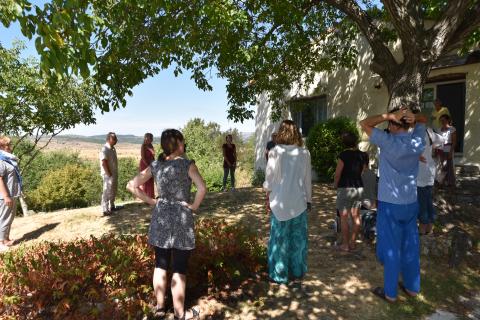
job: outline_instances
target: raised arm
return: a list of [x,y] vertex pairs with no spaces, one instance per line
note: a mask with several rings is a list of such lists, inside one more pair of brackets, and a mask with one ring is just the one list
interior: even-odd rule
[[207,190],[203,177],[201,176],[197,167],[194,163],[192,163],[189,168],[189,173],[188,171],[189,176],[192,180],[197,189],[197,190],[193,204],[189,204],[187,205],[192,211],[196,211],[198,209],[206,194]]
[[140,189],[140,186],[147,182],[148,180],[152,178],[151,168],[147,167],[146,169],[141,172],[131,180],[128,183],[126,187],[128,191],[144,202],[151,205],[155,205],[156,204],[156,200],[148,196],[145,192]]

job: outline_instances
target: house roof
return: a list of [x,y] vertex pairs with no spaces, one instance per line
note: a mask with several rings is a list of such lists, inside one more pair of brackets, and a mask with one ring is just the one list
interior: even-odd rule
[[439,58],[432,68],[433,69],[447,68],[457,66],[465,65],[475,63],[480,63],[480,50],[477,50],[462,56],[455,54],[445,55]]

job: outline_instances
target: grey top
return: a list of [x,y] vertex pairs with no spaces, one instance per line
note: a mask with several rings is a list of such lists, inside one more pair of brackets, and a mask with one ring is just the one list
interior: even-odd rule
[[115,147],[111,146],[107,143],[102,147],[102,149],[99,156],[100,157],[100,161],[101,175],[105,175],[105,172],[103,168],[102,163],[103,160],[107,160],[108,165],[110,170],[113,177],[117,177],[118,175],[118,166],[117,155]]
[[159,198],[153,212],[149,232],[149,243],[154,246],[167,249],[174,248],[184,250],[190,250],[195,248],[194,223],[193,212],[182,203],[190,203],[191,197],[191,188],[192,182],[188,174],[189,168],[193,161],[187,160],[179,157],[178,159],[165,161],[154,161],[150,166],[152,175],[155,179],[159,193]]
[[[16,176],[15,168],[7,162],[0,160],[0,175],[9,193],[10,197],[19,197],[21,193],[20,187],[17,175]],[[3,200],[3,197],[0,193],[0,199]]]

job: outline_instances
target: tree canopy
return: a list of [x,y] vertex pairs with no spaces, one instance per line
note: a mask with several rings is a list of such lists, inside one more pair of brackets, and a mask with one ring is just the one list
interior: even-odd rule
[[52,137],[67,129],[73,128],[76,124],[91,124],[95,122],[94,113],[94,90],[89,80],[81,81],[72,77],[65,77],[53,83],[49,83],[41,74],[37,62],[32,59],[22,59],[20,55],[22,48],[22,44],[15,44],[12,49],[7,49],[0,46],[0,119],[0,134],[19,137],[17,144],[28,138],[33,138],[32,144],[27,148],[22,149],[22,153],[30,153],[34,151],[43,137]]
[[[33,38],[41,58],[40,68],[52,79],[71,73],[85,77],[92,75],[96,87],[101,93],[97,98],[97,104],[105,111],[125,105],[125,96],[130,94],[133,87],[164,69],[173,66],[175,75],[189,70],[197,86],[205,91],[211,89],[208,81],[213,73],[228,80],[229,118],[239,121],[252,117],[253,113],[251,106],[256,103],[259,95],[264,94],[274,104],[274,114],[278,116],[284,106],[285,94],[296,84],[300,86],[312,84],[316,73],[342,67],[354,67],[357,50],[354,40],[359,33],[368,41],[373,53],[371,69],[382,77],[390,93],[392,106],[402,103],[418,103],[423,85],[433,64],[443,53],[477,46],[480,38],[480,0],[382,0],[381,5],[369,0],[150,0],[51,0],[42,7],[33,6],[26,0],[6,0],[0,9],[0,20],[6,25],[18,19],[25,37]],[[397,62],[390,48],[394,40],[401,40],[403,60]]]

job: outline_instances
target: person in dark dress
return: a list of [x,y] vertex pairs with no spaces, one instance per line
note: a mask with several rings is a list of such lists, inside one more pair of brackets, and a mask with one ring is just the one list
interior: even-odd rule
[[[342,141],[346,149],[339,154],[334,181],[334,185],[337,189],[337,195],[336,206],[341,218],[341,223],[342,243],[339,249],[346,252],[355,249],[356,238],[361,228],[360,214],[360,210],[363,198],[363,190],[362,173],[368,163],[368,155],[358,149],[358,140],[356,135],[350,132],[342,134]],[[349,237],[349,229],[348,218],[350,214],[353,222],[353,229]]]
[[235,144],[233,144],[233,137],[230,133],[226,137],[226,143],[223,144],[222,148],[224,161],[223,165],[224,169],[223,186],[223,191],[226,192],[227,190],[227,178],[230,173],[231,189],[233,192],[235,189],[235,172],[237,159],[236,148]]
[[[194,308],[188,310],[184,309],[186,282],[186,273],[189,257],[195,246],[194,223],[193,212],[198,209],[206,193],[205,183],[194,162],[183,158],[184,150],[184,138],[180,131],[173,129],[169,129],[162,132],[161,141],[163,152],[158,161],[154,161],[127,184],[127,189],[138,198],[154,207],[148,235],[148,242],[155,248],[155,268],[153,276],[153,285],[157,303],[154,313],[155,319],[162,319],[166,318],[165,297],[167,282],[167,271],[172,259],[172,275],[171,286],[174,309],[174,319],[199,319],[199,312]],[[158,187],[159,196],[156,200],[148,195],[139,187],[154,176]],[[194,201],[191,203],[191,187],[193,181],[197,189]]]
[[[152,144],[153,140],[153,133],[146,133],[144,136],[144,141],[141,148],[141,157],[139,167],[140,172],[146,169],[154,161],[155,157],[155,152],[154,148]],[[155,198],[154,189],[154,181],[153,177],[140,187],[150,198]]]

